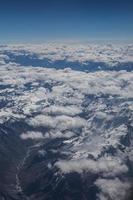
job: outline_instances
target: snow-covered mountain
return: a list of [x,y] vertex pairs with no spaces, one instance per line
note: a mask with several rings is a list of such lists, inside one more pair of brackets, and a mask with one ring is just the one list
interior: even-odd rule
[[[4,45],[0,47],[0,178],[0,200],[84,200],[126,200],[132,198],[133,180],[133,70],[133,45],[107,45],[63,44],[57,45],[54,43],[42,45]],[[54,69],[55,62],[57,64]],[[42,63],[40,68],[39,63]]]

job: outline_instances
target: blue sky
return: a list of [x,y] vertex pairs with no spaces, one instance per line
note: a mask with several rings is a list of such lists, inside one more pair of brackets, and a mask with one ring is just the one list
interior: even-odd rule
[[38,42],[60,40],[67,40],[74,41],[81,40],[85,41],[94,40],[133,40],[133,0],[0,0],[0,42]]

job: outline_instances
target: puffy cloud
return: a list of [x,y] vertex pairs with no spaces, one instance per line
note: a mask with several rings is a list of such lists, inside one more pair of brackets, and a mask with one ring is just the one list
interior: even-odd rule
[[45,133],[45,138],[52,138],[50,139],[57,138],[67,138],[65,139],[70,138],[76,135],[75,134],[75,133],[71,131],[67,130],[62,132],[60,130],[56,129],[54,129],[50,130],[50,131]]
[[86,122],[85,120],[79,117],[72,117],[63,115],[54,117],[49,116],[45,115],[37,115],[37,116],[28,120],[28,122],[30,125],[37,126],[43,126],[45,127],[54,129],[55,127],[58,130],[67,130],[72,129],[81,128],[85,126]]
[[42,133],[40,132],[29,131],[25,133],[22,133],[20,136],[21,139],[25,140],[30,139],[34,140],[43,139],[44,137]]
[[98,188],[100,189],[100,193],[98,195],[98,200],[119,200],[117,199],[121,200],[125,200],[128,195],[128,194],[130,187],[130,183],[123,181],[119,180],[118,178],[112,179],[107,179],[99,178],[95,183]]
[[86,122],[87,121],[80,117],[71,117],[67,116],[63,115],[65,116],[58,116],[56,117],[57,127],[58,128],[62,130],[74,129],[79,128],[83,128],[85,126]]
[[[126,191],[120,180],[116,177],[121,177],[126,179],[128,170],[127,162],[133,163],[131,128],[133,119],[133,109],[132,105],[133,91],[133,72],[121,71],[96,71],[92,73],[70,70],[71,69],[60,70],[37,67],[33,68],[32,66],[24,67],[11,62],[6,56],[1,56],[0,60],[1,64],[0,71],[0,109],[0,124],[5,123],[11,119],[15,120],[19,120],[23,119],[23,122],[29,124],[32,131],[25,132],[20,135],[21,139],[25,140],[29,139],[38,140],[47,138],[51,139],[58,138],[62,138],[63,153],[70,156],[65,160],[59,160],[54,164],[58,168],[60,173],[64,173],[76,172],[81,173],[84,171],[96,174],[100,177],[95,184],[101,189],[98,198],[101,200],[111,198],[116,199],[116,197],[111,195],[110,189],[115,190],[113,184],[120,186],[116,189],[120,192],[120,188]],[[110,66],[115,65],[118,61],[122,62],[131,61],[132,51],[132,46],[126,48],[130,49],[126,51],[125,47],[110,46],[106,45],[101,47],[97,45],[91,46],[68,45],[64,46],[60,45],[58,49],[56,44],[47,44],[47,45],[7,46],[3,47],[5,52],[12,50],[14,55],[22,55],[27,56],[36,54],[40,60],[46,58],[51,59],[51,63],[59,59],[66,59],[71,62],[77,61],[86,64],[86,61],[98,62],[103,61]],[[45,151],[41,151],[39,155],[44,155]],[[118,200],[122,197],[116,195]],[[43,128],[43,132],[38,132]],[[4,62],[8,59],[9,63]],[[128,182],[124,182],[126,186]],[[123,192],[121,196],[125,194]],[[122,56],[122,51],[124,52]]]
[[66,160],[61,160],[57,162],[56,163],[55,165],[64,173],[76,172],[81,173],[84,171],[87,171],[91,173],[101,173],[105,176],[115,176],[119,174],[126,173],[128,170],[127,166],[121,163],[119,159],[114,157],[106,157],[95,161],[93,160],[88,159]]
[[27,44],[26,46],[22,44],[20,45],[9,45],[1,48],[2,53],[2,57],[3,57],[5,52],[11,52],[11,54],[15,56],[13,57],[20,56],[29,56],[29,59],[30,58],[35,55],[39,60],[48,59],[51,64],[55,62],[56,61],[61,61],[65,60],[69,63],[70,62],[78,62],[82,64],[84,64],[84,68],[86,66],[87,62],[93,62],[90,64],[94,63],[99,62],[99,69],[101,67],[100,62],[106,64],[108,68],[109,67],[117,67],[118,64],[121,63],[133,62],[133,45],[131,44],[103,44],[99,44],[71,43],[44,43],[46,44],[35,45],[31,44]]
[[59,105],[55,106],[57,105],[53,105],[49,107],[48,107],[43,110],[43,112],[51,115],[65,115],[72,116],[79,115],[82,111],[81,109],[75,106],[57,106]]
[[50,128],[55,128],[56,124],[55,123],[55,119],[53,117],[45,115],[39,115],[35,117],[28,120],[27,122],[31,125],[37,127],[42,126]]

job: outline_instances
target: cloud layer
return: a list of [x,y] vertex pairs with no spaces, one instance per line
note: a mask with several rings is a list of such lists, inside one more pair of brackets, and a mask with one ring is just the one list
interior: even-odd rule
[[133,44],[109,44],[77,43],[60,43],[52,42],[54,43],[36,44],[29,44],[25,45],[21,44],[17,45],[9,45],[1,46],[0,59],[1,66],[3,63],[3,59],[7,63],[11,61],[14,62],[21,64],[19,65],[24,65],[28,66],[28,65],[48,67],[65,68],[71,68],[79,70],[92,70],[90,71],[114,69],[118,70],[123,69],[131,71],[133,68]]
[[[132,132],[133,122],[133,108],[132,104],[133,100],[133,72],[121,71],[98,71],[91,73],[76,71],[69,69],[60,70],[43,68],[24,67],[12,62],[8,57],[3,54],[0,57],[0,125],[12,121],[23,121],[31,130],[24,132],[20,135],[21,139],[26,140],[41,140],[58,138],[62,138],[63,144],[63,152],[69,157],[66,159],[60,159],[56,160],[53,166],[57,169],[59,173],[65,175],[68,173],[76,172],[80,174],[84,173],[97,174],[98,177],[94,184],[99,188],[99,192],[96,197],[100,200],[110,200],[123,199],[130,187],[131,183],[128,179],[128,173],[132,173],[128,163],[132,166],[133,162],[133,152],[132,148],[133,142]],[[27,47],[21,46],[8,46],[4,47],[7,52],[11,50],[17,55],[23,53],[22,49],[31,54],[35,53],[42,58],[49,56],[53,59],[60,59],[64,55],[70,60],[80,60],[80,62],[84,62],[88,59],[100,60],[113,63],[114,60],[123,62],[131,60],[132,52],[132,46],[128,46],[126,50],[119,46],[114,46],[106,46],[102,47],[102,53],[97,45],[92,47],[80,46],[77,51],[77,46],[67,47],[60,46],[59,49],[54,44],[47,47],[27,45]],[[53,51],[53,55],[49,53]]]

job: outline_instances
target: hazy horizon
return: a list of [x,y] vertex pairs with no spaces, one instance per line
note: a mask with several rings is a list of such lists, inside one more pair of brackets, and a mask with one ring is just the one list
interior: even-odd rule
[[55,41],[69,40],[73,41],[77,40],[84,41],[95,41],[107,40],[114,41],[118,40],[123,41],[133,41],[133,1],[129,0],[113,0],[109,1],[103,0],[56,0],[25,0],[21,1],[15,0],[0,0],[0,22],[1,28],[0,39],[0,43],[14,43],[27,42],[36,43],[48,41]]

